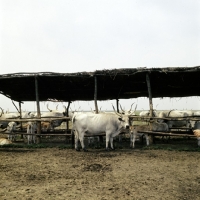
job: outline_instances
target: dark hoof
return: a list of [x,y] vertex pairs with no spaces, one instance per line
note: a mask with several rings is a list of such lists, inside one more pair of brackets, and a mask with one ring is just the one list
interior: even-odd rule
[[83,150],[84,152],[88,152],[88,150],[84,148]]
[[79,151],[81,150],[77,148],[77,149],[74,150]]

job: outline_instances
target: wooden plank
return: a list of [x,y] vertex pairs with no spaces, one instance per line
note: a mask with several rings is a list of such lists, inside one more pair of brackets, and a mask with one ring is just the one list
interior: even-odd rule
[[27,122],[32,121],[32,122],[36,121],[41,122],[49,122],[55,120],[61,119],[66,120],[71,120],[71,118],[69,117],[55,117],[57,118],[53,117],[55,118],[49,117],[41,117],[40,119],[36,118],[28,118],[24,119],[26,118],[23,119],[17,118],[1,119],[0,118],[0,122],[2,121],[6,121],[13,122],[11,121],[20,122]]
[[197,136],[190,134],[192,135],[188,134],[178,134],[172,133],[160,132],[146,131],[138,131],[138,133],[143,133],[151,135],[164,136],[174,136],[189,137],[195,137]]
[[187,117],[166,117],[168,118],[153,117],[148,116],[142,117],[137,115],[137,116],[132,115],[130,116],[129,117],[137,121],[148,120],[146,121],[151,120],[156,120],[160,119],[168,121],[180,121],[187,120],[196,121],[200,121],[200,117],[193,116]]
[[153,105],[152,96],[151,87],[149,75],[150,74],[146,73],[146,79],[148,92],[149,96],[149,100],[150,112],[150,117],[154,116],[153,115]]

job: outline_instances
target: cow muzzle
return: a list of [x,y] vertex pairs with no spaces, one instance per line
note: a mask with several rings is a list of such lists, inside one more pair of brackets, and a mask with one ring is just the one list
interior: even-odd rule
[[130,126],[128,125],[127,124],[125,128],[128,129],[129,129]]

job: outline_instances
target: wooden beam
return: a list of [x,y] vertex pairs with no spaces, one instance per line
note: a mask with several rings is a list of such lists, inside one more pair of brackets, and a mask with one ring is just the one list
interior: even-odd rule
[[149,98],[150,112],[150,117],[153,117],[153,105],[152,96],[151,87],[149,75],[147,72],[146,77],[147,86],[148,90]]
[[138,133],[143,133],[151,135],[164,136],[173,136],[188,137],[195,137],[197,136],[190,134],[192,135],[188,134],[177,134],[173,133],[161,132],[147,131],[138,131]]
[[[38,78],[39,77],[35,76],[35,89],[36,99],[37,113],[37,118],[40,119],[41,117],[40,108],[39,99],[39,95],[38,82]],[[37,133],[40,134],[41,134],[41,122],[39,121],[37,121]],[[37,143],[40,143],[40,137],[37,137]]]

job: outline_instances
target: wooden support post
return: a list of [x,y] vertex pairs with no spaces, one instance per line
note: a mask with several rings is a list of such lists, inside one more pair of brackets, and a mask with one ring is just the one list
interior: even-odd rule
[[98,77],[94,76],[95,81],[94,92],[94,97],[95,109],[95,113],[98,114],[98,110],[97,99],[97,78]]
[[[40,106],[39,101],[39,97],[38,82],[38,78],[39,77],[35,76],[35,89],[36,99],[37,113],[37,118],[40,119],[41,119]],[[37,134],[41,134],[41,121],[37,121]],[[40,143],[41,141],[41,140],[40,136],[37,136],[36,139],[37,139],[37,143]]]
[[[98,91],[97,82],[97,78],[95,75],[94,78],[95,82],[94,80],[95,84],[94,89],[94,97],[95,109],[95,113],[98,114],[99,113],[98,109],[97,100],[97,89]],[[99,139],[102,144],[103,142],[103,136],[99,136]]]
[[[69,117],[69,109],[71,102],[69,100],[67,108],[67,117]],[[69,120],[66,120],[66,127],[68,131],[69,129]]]
[[[69,127],[69,120],[66,119],[66,133],[68,133]],[[71,103],[69,100],[68,105],[66,110],[67,114],[66,112],[67,117],[69,117],[69,111],[70,103]],[[67,135],[66,138],[66,144],[67,142],[69,137]],[[72,141],[71,141],[72,143],[74,142]]]
[[[153,105],[152,96],[151,87],[149,75],[147,72],[146,77],[147,86],[148,90],[149,98],[150,114],[150,117],[153,117]],[[153,143],[154,139],[154,137],[152,134],[150,137],[150,143]]]
[[149,75],[147,72],[146,77],[147,86],[148,90],[149,98],[150,112],[150,117],[153,117],[153,107],[152,96],[151,87]]
[[[20,119],[22,119],[22,115],[21,102],[19,102],[19,109]],[[22,122],[20,122],[20,130],[22,130]],[[22,140],[23,136],[21,133],[21,138]]]

